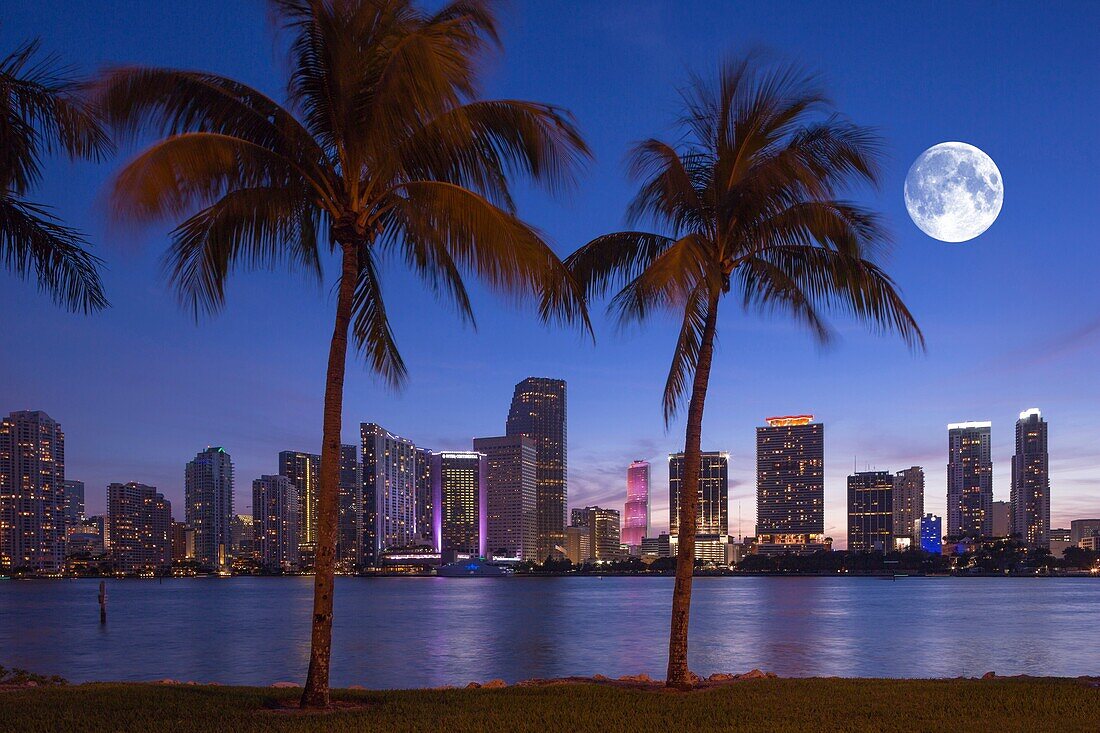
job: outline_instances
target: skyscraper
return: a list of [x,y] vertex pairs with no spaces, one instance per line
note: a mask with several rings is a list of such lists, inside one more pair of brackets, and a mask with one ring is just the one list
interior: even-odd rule
[[415,495],[417,538],[418,542],[435,546],[434,527],[434,512],[432,500],[433,487],[432,472],[433,459],[431,449],[416,447],[415,452]]
[[355,566],[361,562],[361,556],[363,509],[363,486],[362,467],[359,457],[360,450],[358,446],[345,444],[340,446],[339,467],[339,485],[337,560],[347,566]]
[[1015,429],[1015,453],[1013,458],[1011,498],[1012,510],[1012,532],[1019,535],[1026,544],[1037,547],[1049,547],[1050,511],[1050,493],[1048,455],[1047,424],[1038,408],[1031,408],[1020,413]]
[[234,512],[234,480],[231,456],[222,447],[207,447],[185,466],[185,485],[186,523],[195,531],[195,558],[200,564],[224,570],[228,565],[232,539],[231,532],[231,523]]
[[572,509],[572,527],[588,529],[588,541],[579,545],[581,554],[584,554],[584,547],[588,547],[588,556],[580,559],[610,560],[620,556],[621,537],[620,528],[620,513],[616,510],[603,508],[596,506],[589,506],[582,509]]
[[299,502],[295,485],[284,475],[263,475],[253,481],[253,524],[255,551],[264,568],[289,571],[297,568],[299,563],[298,520]]
[[474,450],[485,455],[487,504],[487,552],[494,558],[515,558],[525,562],[539,559],[537,553],[536,456],[536,444],[532,438],[520,435],[473,439]]
[[109,535],[111,539],[110,555],[119,570],[125,573],[143,573],[161,571],[170,567],[172,562],[171,543],[171,505],[154,487],[135,482],[110,484],[107,489],[107,495]]
[[247,560],[256,558],[254,531],[254,519],[252,514],[234,514],[231,520],[231,555],[234,560]]
[[23,568],[48,573],[58,572],[62,569],[65,555],[64,508],[64,435],[59,424],[42,411],[16,411],[0,422],[0,566]]
[[298,551],[299,561],[304,567],[312,567],[316,553],[317,536],[318,494],[320,487],[320,477],[321,455],[295,451],[281,451],[278,455],[278,474],[287,477],[294,486],[298,502],[297,525],[299,549]]
[[993,465],[991,455],[991,422],[963,422],[948,424],[949,438],[949,448],[947,510],[948,526],[947,535],[951,537],[989,537],[992,532]]
[[361,427],[364,518],[363,522],[364,534],[362,549],[367,563],[377,562],[385,550],[410,546],[417,539],[416,514],[416,449],[411,441],[396,435],[373,423],[362,423]]
[[813,422],[813,415],[795,415],[766,418],[767,426],[756,428],[757,478],[757,519],[756,530],[758,546],[772,548],[778,552],[788,551],[803,552],[822,547],[824,542],[824,455],[823,424]]
[[924,551],[933,554],[942,554],[942,521],[941,517],[931,514],[925,514],[920,521],[920,548]]
[[433,504],[435,508],[435,531],[434,536],[438,538],[436,548],[446,562],[451,562],[458,556],[485,557],[487,553],[487,519],[486,460],[483,453],[465,451],[444,451],[433,454]]
[[1013,523],[1012,516],[1012,505],[1010,501],[993,501],[991,504],[991,537],[1007,537],[1011,536]]
[[508,436],[524,435],[536,441],[537,552],[540,560],[562,550],[568,492],[567,487],[567,397],[565,381],[548,378],[528,377],[516,385],[507,421],[506,432]]
[[893,530],[895,477],[888,471],[869,471],[855,473],[847,477],[848,533],[848,551],[853,552],[886,552],[894,549]]
[[83,481],[71,480],[63,481],[64,507],[64,518],[66,531],[79,526],[85,517],[85,487]]
[[[697,535],[728,535],[728,452],[702,452],[698,493],[699,497]],[[669,493],[670,501],[669,520],[671,537],[678,537],[679,523],[679,497],[684,468],[684,453],[669,454]]]
[[896,546],[899,541],[907,539],[909,547],[916,549],[920,545],[919,522],[924,513],[925,474],[922,467],[914,466],[897,472],[894,479],[892,528]]
[[650,512],[649,507],[650,483],[650,464],[643,460],[636,460],[627,468],[627,493],[624,511],[621,542],[631,548],[631,552],[639,552],[643,539],[649,535]]

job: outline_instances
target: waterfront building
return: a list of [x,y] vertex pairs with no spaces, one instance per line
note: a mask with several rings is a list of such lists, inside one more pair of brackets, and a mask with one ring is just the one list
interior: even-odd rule
[[412,546],[418,538],[416,497],[417,483],[417,451],[412,441],[392,433],[373,423],[361,423],[363,491],[363,536],[362,549],[365,564],[375,564],[386,550]]
[[648,537],[644,538],[641,544],[640,553],[643,557],[649,556],[656,557],[671,557],[671,544],[670,535],[666,533],[662,533],[655,537]]
[[278,453],[278,474],[287,477],[294,486],[298,503],[297,520],[299,563],[304,567],[312,567],[316,556],[318,505],[320,485],[321,455],[288,450]]
[[521,435],[473,439],[474,450],[485,455],[487,504],[487,545],[489,555],[494,559],[512,559],[520,561],[538,561],[537,548],[537,500],[536,477],[537,452],[535,439]]
[[853,552],[886,552],[893,549],[893,519],[894,513],[893,500],[895,477],[888,471],[868,471],[855,473],[847,477],[848,535],[848,551]]
[[567,449],[567,393],[565,380],[530,377],[516,384],[506,424],[506,435],[511,436],[521,435],[534,439],[536,444],[537,555],[541,560],[562,552],[568,492]]
[[1071,521],[1071,535],[1070,540],[1075,546],[1083,539],[1087,537],[1100,536],[1100,519],[1078,519]]
[[436,543],[434,535],[434,509],[432,501],[433,486],[432,471],[432,450],[418,446],[415,450],[415,502],[417,543],[430,545],[433,549]]
[[1072,530],[1068,528],[1053,528],[1048,531],[1048,548],[1052,555],[1058,559],[1062,558],[1065,550],[1074,545],[1072,541]]
[[831,542],[824,535],[824,424],[813,422],[814,416],[807,414],[766,418],[767,426],[756,427],[757,496],[756,551],[765,554],[781,554],[785,552],[810,553],[831,547]]
[[650,490],[650,464],[643,460],[634,460],[627,469],[627,490],[622,529],[622,543],[630,548],[631,553],[638,554],[643,539],[649,535],[650,512],[649,502]]
[[106,520],[101,516],[92,516],[83,518],[79,525],[67,528],[67,532],[65,548],[67,558],[76,556],[89,557],[99,557],[104,555],[106,550],[104,542]]
[[234,513],[234,477],[231,456],[221,447],[208,447],[197,454],[185,467],[185,499],[186,523],[195,531],[195,558],[200,564],[222,570],[228,569],[230,550],[232,545],[231,524]]
[[336,559],[342,566],[354,568],[361,562],[361,546],[363,534],[362,522],[363,518],[363,484],[362,467],[359,457],[360,450],[358,446],[343,444],[340,446],[339,463],[338,506],[338,529]]
[[64,480],[63,485],[63,506],[64,520],[66,535],[70,527],[79,527],[85,516],[85,486],[83,481],[73,480]]
[[171,565],[171,504],[154,487],[135,482],[124,483],[111,483],[107,488],[107,522],[110,541],[110,556],[119,572],[129,574],[141,574],[165,570]]
[[948,487],[947,502],[948,536],[956,538],[968,537],[974,539],[991,536],[992,530],[993,464],[991,454],[991,423],[986,421],[953,423],[948,425],[949,445],[947,480]]
[[920,521],[920,549],[931,554],[942,554],[942,518],[933,514],[925,514]]
[[296,485],[285,475],[263,475],[253,481],[252,514],[256,556],[264,567],[273,570],[291,571],[299,568],[300,554],[298,515],[301,504],[298,498]]
[[1011,502],[1007,501],[993,501],[991,504],[991,537],[1000,538],[1012,536],[1012,517]]
[[234,514],[231,523],[231,555],[234,560],[250,559],[255,557],[254,527],[254,520],[252,514]]
[[171,558],[173,563],[188,560],[193,560],[195,555],[194,532],[183,522],[172,521],[170,531]]
[[[702,453],[698,494],[698,515],[697,534],[728,535],[728,474],[729,454],[725,452],[713,451]],[[679,535],[679,498],[684,469],[684,453],[669,454],[669,512],[670,536],[674,538]]]
[[1050,542],[1050,494],[1047,425],[1038,408],[1031,408],[1020,413],[1015,428],[1015,453],[1013,457],[1011,498],[1012,514],[1012,533],[1017,535],[1029,546],[1047,548]]
[[64,434],[59,424],[43,411],[15,411],[0,421],[0,567],[25,569],[48,574],[60,573],[64,568],[65,548],[64,484],[65,476]]
[[434,519],[437,542],[436,549],[440,554],[444,564],[465,558],[487,557],[487,524],[486,457],[483,453],[468,451],[444,451],[433,454],[433,505],[437,508]]
[[590,559],[592,554],[591,545],[591,533],[589,527],[572,524],[565,529],[565,556],[575,565],[580,565]]
[[893,526],[894,547],[898,549],[917,548],[920,543],[919,530],[920,520],[924,513],[925,474],[922,467],[914,466],[897,472],[894,478],[893,503]]
[[621,557],[620,526],[620,511],[602,508],[597,506],[588,506],[581,509],[572,509],[573,527],[587,530],[589,537],[587,544],[589,553],[584,559],[609,560]]

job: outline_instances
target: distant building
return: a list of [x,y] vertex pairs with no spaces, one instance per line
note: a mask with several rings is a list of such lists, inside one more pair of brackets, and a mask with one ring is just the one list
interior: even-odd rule
[[298,526],[299,562],[306,567],[312,567],[316,556],[317,528],[320,482],[321,458],[319,454],[288,450],[278,453],[278,475],[286,476],[295,487],[298,504],[297,514]]
[[667,557],[671,557],[671,548],[670,535],[663,533],[655,537],[649,537],[643,538],[641,545],[641,556]]
[[487,545],[489,554],[495,559],[516,559],[522,561],[538,561],[537,544],[536,459],[536,440],[522,435],[473,439],[474,450],[485,455],[487,504]]
[[1100,519],[1080,519],[1071,521],[1071,535],[1070,540],[1075,546],[1083,539],[1087,537],[1100,536]]
[[1012,532],[1019,535],[1022,541],[1030,546],[1048,548],[1050,541],[1050,493],[1047,424],[1038,408],[1031,408],[1020,413],[1015,429],[1015,453],[1013,457],[1011,501],[1012,507]]
[[649,504],[650,490],[650,464],[643,460],[636,460],[627,468],[627,492],[624,510],[622,533],[622,543],[630,548],[632,552],[638,552],[644,538],[649,535],[650,510]]
[[383,552],[393,549],[406,548],[418,541],[416,496],[417,486],[417,451],[412,441],[392,433],[373,423],[362,423],[361,428],[364,520],[363,552],[368,565],[379,561]]
[[963,422],[949,424],[948,487],[947,501],[948,537],[990,537],[992,530],[993,464],[991,454],[991,422]]
[[109,554],[119,571],[129,574],[154,572],[166,569],[171,566],[171,505],[154,487],[134,482],[110,484],[107,489],[107,513],[108,532],[111,539]]
[[1072,530],[1067,528],[1055,528],[1049,530],[1048,534],[1049,542],[1048,549],[1054,557],[1061,559],[1065,550],[1074,545],[1072,541]]
[[353,567],[361,563],[363,528],[363,488],[362,467],[359,457],[360,450],[357,445],[340,445],[338,494],[339,498],[338,514],[337,560],[344,565]]
[[[712,451],[702,453],[698,491],[698,513],[697,534],[728,535],[728,474],[729,454],[725,452]],[[669,454],[669,512],[670,536],[675,539],[679,533],[679,520],[680,492],[684,471],[684,453]]]
[[925,514],[920,521],[920,549],[931,554],[942,554],[942,521],[941,517],[931,514]]
[[290,571],[299,568],[299,541],[298,512],[301,504],[298,499],[296,486],[288,477],[280,475],[264,475],[253,481],[253,495],[252,499],[254,540],[256,554],[263,567],[274,570]]
[[106,519],[101,516],[85,517],[78,526],[67,528],[66,557],[81,556],[102,556],[106,553],[105,540],[105,532]]
[[253,518],[252,514],[234,514],[231,523],[231,553],[234,560],[252,559],[255,555],[255,550]]
[[437,541],[436,549],[445,564],[462,557],[485,557],[487,553],[487,522],[486,459],[483,453],[464,451],[444,451],[433,454],[433,504],[436,508],[435,520]]
[[65,548],[64,481],[65,453],[65,440],[60,424],[41,411],[17,411],[0,421],[0,567],[21,568],[50,574],[59,572],[64,568]]
[[893,496],[895,477],[888,471],[866,471],[849,475],[847,479],[848,515],[848,551],[853,552],[885,552],[893,549]]
[[414,481],[417,542],[434,547],[436,543],[434,535],[434,509],[432,501],[433,484],[432,473],[432,450],[418,446],[415,450],[415,476]]
[[756,530],[758,551],[770,554],[786,552],[811,552],[825,548],[824,523],[824,449],[823,424],[813,422],[813,415],[795,415],[766,418],[767,426],[756,428],[757,480],[757,519]]
[[559,379],[530,377],[516,384],[506,424],[506,434],[510,436],[523,435],[536,441],[537,553],[540,560],[559,552],[563,543],[568,491],[567,450],[567,395],[566,382]]
[[591,533],[588,527],[573,524],[565,528],[565,556],[575,565],[582,564],[592,557],[591,542]]
[[63,484],[64,506],[64,518],[66,534],[69,528],[79,526],[85,517],[85,486],[83,481],[73,480],[65,480]]
[[200,452],[185,467],[185,495],[186,523],[195,531],[195,558],[200,564],[220,569],[228,568],[231,543],[231,522],[234,515],[234,483],[233,466],[230,454],[220,447],[210,447]]
[[195,554],[194,531],[189,528],[184,522],[179,522],[173,521],[171,525],[171,556],[173,563],[188,560],[193,560]]
[[1012,511],[1011,502],[1005,501],[993,501],[991,504],[991,536],[999,538],[1012,536]]
[[[903,544],[916,548],[920,543],[919,528],[920,520],[924,513],[925,476],[922,466],[915,466],[896,472],[894,479],[893,504],[893,532],[895,547],[902,549]],[[907,544],[902,540],[908,540]]]
[[620,514],[618,510],[607,509],[596,506],[589,506],[582,509],[572,509],[573,527],[587,529],[589,536],[588,544],[589,554],[584,559],[611,560],[621,556],[620,544]]

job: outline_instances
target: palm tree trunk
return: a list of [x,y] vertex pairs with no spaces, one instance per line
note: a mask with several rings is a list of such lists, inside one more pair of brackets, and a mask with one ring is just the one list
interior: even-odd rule
[[343,243],[342,274],[338,292],[336,319],[330,346],[324,403],[323,432],[319,484],[314,596],[310,659],[304,691],[300,703],[302,708],[324,708],[330,704],[329,684],[336,542],[337,538],[339,458],[342,426],[342,405],[348,335],[358,271],[357,251],[354,245]]
[[701,427],[711,368],[718,304],[718,293],[710,295],[693,383],[687,418],[683,473],[678,500],[679,506],[678,549],[672,609],[666,686],[687,690],[692,686],[687,656],[689,619],[698,516],[698,491],[701,468]]

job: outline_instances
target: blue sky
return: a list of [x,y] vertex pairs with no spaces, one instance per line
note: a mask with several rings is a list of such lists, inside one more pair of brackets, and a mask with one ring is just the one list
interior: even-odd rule
[[[841,338],[824,350],[787,322],[725,310],[704,428],[704,447],[732,453],[731,516],[751,534],[754,517],[754,429],[767,415],[812,412],[826,425],[826,527],[843,546],[845,478],[853,466],[895,470],[918,463],[927,469],[927,510],[943,514],[948,421],[993,420],[995,499],[1008,499],[1013,423],[1019,410],[1038,405],[1050,423],[1053,525],[1100,513],[1100,431],[1096,426],[1100,309],[1095,121],[1100,114],[1100,69],[1092,35],[1100,23],[1100,4],[892,3],[514,2],[503,13],[505,50],[486,69],[485,95],[550,101],[571,108],[597,156],[575,192],[561,199],[521,189],[520,212],[549,236],[562,256],[599,234],[619,227],[632,190],[621,163],[630,143],[648,136],[671,138],[678,88],[689,70],[710,70],[722,55],[759,48],[819,71],[839,109],[860,123],[876,126],[887,140],[890,157],[882,189],[858,194],[889,221],[897,245],[889,266],[926,333],[929,351],[914,356],[898,339],[867,334],[857,323],[834,321]],[[239,511],[248,505],[251,479],[274,470],[279,449],[317,450],[319,443],[323,375],[333,303],[331,274],[323,287],[282,271],[240,274],[232,283],[225,312],[197,323],[176,304],[159,267],[166,231],[134,233],[105,223],[104,187],[118,159],[97,165],[52,161],[36,197],[87,233],[108,266],[104,279],[114,308],[88,318],[59,311],[31,285],[0,273],[0,411],[43,408],[62,423],[67,435],[67,475],[88,482],[89,509],[102,510],[107,482],[136,480],[156,485],[182,510],[183,463],[208,444],[224,445],[236,459]],[[538,324],[532,315],[474,287],[478,329],[472,330],[399,269],[386,272],[386,298],[412,379],[404,393],[390,392],[353,361],[346,385],[344,438],[354,442],[360,421],[376,421],[431,448],[466,448],[472,437],[502,433],[513,383],[529,375],[562,377],[569,382],[569,503],[622,507],[626,466],[636,457],[654,461],[654,523],[667,523],[666,454],[682,445],[682,422],[664,429],[659,402],[675,331],[671,319],[619,333],[597,305],[598,343]],[[45,3],[7,0],[0,28],[0,51],[34,35],[81,70],[125,62],[207,69],[239,78],[279,97],[284,65],[259,1]],[[997,223],[975,241],[951,246],[924,236],[905,215],[901,185],[910,163],[927,147],[951,139],[975,144],[996,160],[1005,181],[1005,204]]]

